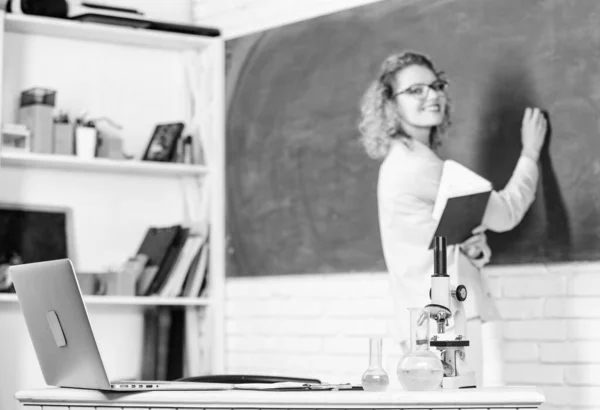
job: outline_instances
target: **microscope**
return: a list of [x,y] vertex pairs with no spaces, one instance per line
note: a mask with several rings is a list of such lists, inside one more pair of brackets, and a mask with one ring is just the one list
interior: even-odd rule
[[444,369],[444,376],[442,382],[442,388],[450,389],[469,388],[476,388],[475,372],[467,364],[465,360],[465,348],[470,344],[466,334],[466,317],[462,303],[467,299],[467,288],[463,285],[459,285],[454,288],[450,282],[450,277],[447,273],[447,246],[445,237],[434,237],[434,270],[431,280],[430,298],[432,302],[425,306],[425,310],[434,323],[436,328],[430,341],[430,345],[440,351],[440,356]]

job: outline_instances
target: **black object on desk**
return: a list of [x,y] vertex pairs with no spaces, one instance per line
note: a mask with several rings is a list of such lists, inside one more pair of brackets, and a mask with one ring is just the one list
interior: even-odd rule
[[186,377],[178,379],[178,381],[213,383],[242,384],[257,383],[269,383],[294,382],[312,384],[320,384],[321,380],[315,379],[294,377],[280,376],[258,375],[226,374],[222,374],[218,375],[207,375]]

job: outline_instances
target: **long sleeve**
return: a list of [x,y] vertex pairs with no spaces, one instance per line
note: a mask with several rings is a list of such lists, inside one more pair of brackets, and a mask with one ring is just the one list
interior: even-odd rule
[[490,197],[483,220],[483,224],[489,229],[496,232],[504,232],[512,229],[519,224],[535,198],[539,174],[538,168],[536,162],[522,155],[519,159],[511,177],[505,188],[499,191],[493,191]]

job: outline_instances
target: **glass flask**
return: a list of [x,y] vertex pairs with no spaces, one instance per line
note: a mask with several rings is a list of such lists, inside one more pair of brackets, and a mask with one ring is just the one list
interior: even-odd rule
[[429,316],[423,308],[409,308],[410,316],[410,349],[400,360],[397,367],[397,374],[399,382],[405,390],[419,391],[428,390],[434,390],[440,387],[444,372],[442,363],[439,357],[434,354],[430,349],[429,328],[430,330]]
[[364,391],[382,391],[386,390],[389,384],[389,378],[382,366],[382,338],[369,338],[369,365],[362,377],[362,386]]

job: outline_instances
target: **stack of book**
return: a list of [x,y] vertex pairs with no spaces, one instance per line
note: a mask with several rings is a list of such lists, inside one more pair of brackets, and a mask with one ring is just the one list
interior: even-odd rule
[[[181,297],[196,297],[203,296],[207,283],[209,244],[209,233],[195,234],[181,225],[164,227],[149,227],[136,255],[143,255],[148,260],[142,272],[138,277],[136,285],[136,294],[140,296],[157,296],[166,298]],[[174,380],[184,376],[187,367],[193,369],[199,367],[201,359],[196,353],[199,334],[197,319],[192,316],[188,317],[185,309],[159,306],[146,310],[144,320],[144,361],[140,377],[145,380]]]
[[206,286],[207,279],[208,253],[209,245],[208,232],[200,234],[192,234],[189,229],[179,225],[166,227],[150,227],[147,232],[137,253],[145,255],[148,259],[146,266],[137,280],[136,289],[136,295],[143,296],[180,297],[200,297]]

